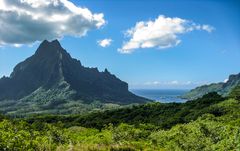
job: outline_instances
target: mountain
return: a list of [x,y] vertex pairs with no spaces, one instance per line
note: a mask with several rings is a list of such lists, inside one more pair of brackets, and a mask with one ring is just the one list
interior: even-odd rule
[[10,77],[2,77],[0,80],[0,103],[5,102],[5,104],[10,102],[17,108],[17,104],[24,105],[26,109],[30,109],[26,106],[30,106],[37,109],[40,105],[43,109],[47,104],[47,108],[55,107],[59,105],[69,103],[68,100],[73,100],[76,105],[76,101],[87,104],[97,101],[104,103],[124,104],[137,103],[144,103],[148,101],[147,99],[137,96],[128,91],[128,84],[122,81],[110,73],[106,68],[104,72],[99,72],[97,68],[87,68],[83,66],[80,61],[72,58],[61,46],[57,40],[50,42],[45,39],[40,45],[35,54],[24,61],[16,65]]
[[213,92],[217,92],[221,95],[224,96],[228,96],[229,94],[235,87],[240,85],[240,73],[238,74],[236,74],[230,75],[227,82],[211,83],[213,84],[205,85],[201,86],[194,89],[193,89],[182,96],[182,98],[191,99],[191,100],[194,99],[199,98],[208,93]]

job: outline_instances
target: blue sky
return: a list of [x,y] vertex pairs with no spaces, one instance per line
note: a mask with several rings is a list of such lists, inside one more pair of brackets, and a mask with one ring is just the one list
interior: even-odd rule
[[[230,74],[239,73],[240,59],[240,3],[237,1],[225,0],[227,1],[215,0],[188,1],[160,0],[143,0],[139,1],[135,0],[124,0],[120,1],[112,0],[81,0],[72,0],[71,2],[77,7],[85,7],[93,13],[99,14],[100,13],[104,14],[104,23],[98,17],[95,22],[87,22],[88,28],[86,36],[76,29],[80,29],[82,24],[76,24],[75,28],[78,35],[74,35],[70,31],[62,33],[60,41],[62,45],[71,55],[71,56],[80,60],[84,66],[93,67],[97,67],[101,71],[106,68],[112,73],[124,81],[129,83],[130,88],[155,88],[168,89],[172,88],[181,89],[187,89],[207,83],[224,81]],[[21,61],[32,55],[38,47],[39,42],[32,44],[31,43],[39,40],[34,37],[29,41],[15,41],[2,38],[2,44],[0,48],[0,76],[9,75],[12,71],[14,66]],[[173,22],[175,27],[175,18],[181,19],[184,24],[177,24],[181,27],[184,27],[184,31],[171,31],[175,28],[170,28],[170,44],[167,40],[167,48],[162,48],[166,42],[161,35],[156,35],[152,47],[151,38],[146,39],[149,34],[162,33],[158,27],[159,22],[171,19],[171,22],[166,22],[166,26]],[[156,23],[154,27],[150,26],[142,35],[136,34],[142,30],[135,26],[140,21],[145,22],[144,28],[148,22]],[[125,44],[132,44],[131,39],[136,42],[136,39],[141,39],[136,43],[141,44],[137,47],[126,46],[126,51],[131,53],[121,53],[121,50]],[[111,39],[112,41],[109,46],[103,47],[96,42],[104,39]],[[44,35],[43,31],[41,37],[49,40],[54,39],[57,35]],[[126,38],[126,31],[132,29],[133,34]],[[21,19],[16,22],[24,26],[30,26],[25,24]],[[17,35],[18,32],[9,32],[15,34],[14,37],[21,38],[22,35]],[[3,26],[0,26],[0,31],[6,31]],[[144,42],[149,43],[148,47],[144,47]],[[0,33],[0,45],[1,43],[1,37],[6,36]],[[205,24],[210,28],[203,28]],[[147,31],[152,29],[156,27],[152,32]],[[102,24],[99,28],[97,23]],[[176,43],[178,39],[181,43]],[[163,16],[160,21],[161,14]],[[89,28],[93,26],[97,28]]]

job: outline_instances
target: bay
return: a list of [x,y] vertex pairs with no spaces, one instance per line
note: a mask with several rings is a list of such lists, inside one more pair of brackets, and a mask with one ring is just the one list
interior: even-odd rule
[[139,96],[141,96],[149,99],[154,100],[158,102],[167,103],[173,102],[182,103],[188,101],[185,99],[183,99],[179,97],[190,90],[180,89],[132,89],[130,91]]

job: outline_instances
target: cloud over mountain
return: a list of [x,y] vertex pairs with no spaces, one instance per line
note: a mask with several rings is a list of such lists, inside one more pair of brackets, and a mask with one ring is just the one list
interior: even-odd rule
[[156,47],[160,49],[162,49],[177,46],[181,41],[178,36],[185,33],[190,32],[194,30],[203,30],[211,33],[214,28],[212,26],[208,25],[200,25],[190,21],[183,19],[175,17],[175,18],[166,17],[162,15],[159,16],[159,17],[154,20],[137,22],[135,26],[129,29],[125,32],[125,34],[129,39],[128,41],[123,44],[122,48],[121,48],[117,50],[121,53],[132,53],[135,49],[144,48],[152,48]]
[[28,44],[32,43],[36,41],[41,41],[45,39],[52,39],[61,38],[67,35],[79,37],[86,35],[89,30],[93,29],[97,29],[101,27],[105,24],[104,14],[100,13],[92,13],[89,9],[80,7],[75,5],[71,2],[67,0],[0,0],[0,45],[4,45],[8,44],[12,45],[23,44]]

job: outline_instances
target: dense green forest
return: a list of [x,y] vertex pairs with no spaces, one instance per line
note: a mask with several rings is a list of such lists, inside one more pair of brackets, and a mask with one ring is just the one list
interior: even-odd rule
[[189,101],[185,103],[160,103],[158,102],[141,105],[137,105],[130,107],[116,109],[104,111],[99,111],[84,115],[69,115],[64,116],[52,115],[44,115],[27,118],[28,122],[32,123],[37,121],[40,122],[55,123],[60,121],[68,127],[77,125],[91,128],[95,128],[100,129],[109,123],[112,123],[113,125],[117,125],[121,123],[127,123],[133,125],[138,125],[142,123],[146,123],[151,124],[160,128],[169,128],[178,123],[186,123],[196,119],[200,116],[204,114],[209,113],[218,116],[222,115],[225,111],[210,105],[215,104],[224,100],[224,98],[217,94],[218,93],[213,92],[206,95],[199,99],[193,101]]
[[235,99],[240,100],[240,85],[239,85],[234,88],[233,89],[230,93],[229,95],[230,97]]
[[215,93],[211,93],[196,100],[187,102],[182,104],[174,103],[162,104],[164,103],[152,103],[124,108],[92,113],[84,115],[58,116],[45,115],[29,117],[23,119],[19,119],[0,116],[0,148],[3,150],[68,150],[101,150],[120,151],[143,150],[149,151],[162,150],[204,150],[208,151],[217,150],[240,150],[240,101],[235,98],[224,98]]

